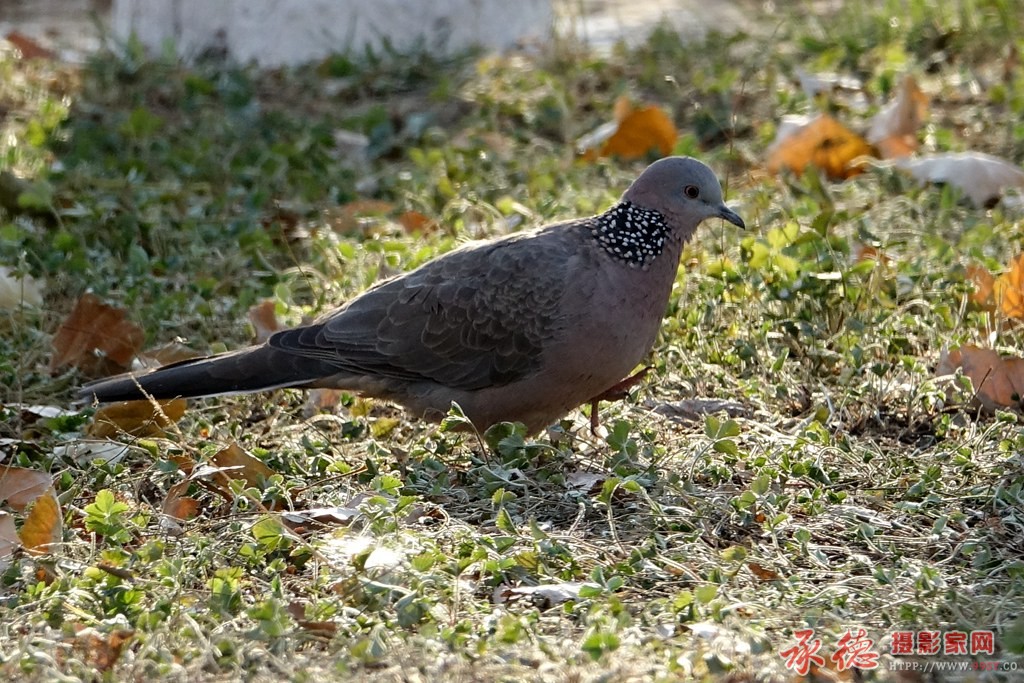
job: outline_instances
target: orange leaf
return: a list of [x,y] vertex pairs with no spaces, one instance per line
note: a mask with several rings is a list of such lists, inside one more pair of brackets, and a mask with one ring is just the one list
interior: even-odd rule
[[438,225],[436,221],[421,213],[416,211],[407,211],[398,216],[397,220],[408,233],[421,233],[430,232],[437,229]]
[[186,399],[178,399],[159,401],[160,411],[155,410],[153,403],[147,400],[124,401],[104,406],[94,414],[93,421],[86,430],[88,435],[95,438],[112,438],[122,433],[137,437],[162,436],[165,429],[182,418],[188,405]]
[[253,306],[249,309],[248,314],[249,319],[255,331],[255,344],[263,344],[271,336],[276,332],[280,330],[281,326],[276,317],[275,302],[273,299],[264,299],[260,303]]
[[747,565],[751,572],[759,579],[763,581],[771,581],[780,579],[781,577],[778,573],[757,563],[752,562]]
[[991,309],[993,300],[995,279],[991,272],[982,266],[970,265],[966,270],[968,278],[975,286],[975,290],[971,295],[971,300],[980,307],[987,309]]
[[663,110],[655,106],[648,106],[640,109],[633,109],[620,120],[614,133],[605,141],[598,153],[602,158],[615,156],[625,160],[631,160],[643,158],[654,152],[664,157],[671,154],[678,137],[678,132],[673,122]]
[[219,472],[215,477],[223,485],[227,486],[227,480],[234,479],[243,479],[248,486],[259,486],[260,480],[270,478],[274,473],[267,465],[257,458],[249,454],[233,442],[231,445],[223,449],[213,456],[211,460],[212,464],[219,468],[233,468]]
[[19,534],[22,544],[27,551],[34,554],[44,554],[51,551],[51,547],[62,541],[62,516],[59,503],[52,488],[46,494],[37,498],[23,524]]
[[184,495],[190,486],[191,481],[185,480],[175,484],[169,489],[162,505],[162,512],[172,518],[179,521],[188,521],[197,515],[200,503],[195,499]]
[[874,155],[874,151],[865,139],[848,129],[831,116],[822,114],[808,122],[784,132],[780,129],[780,135],[768,150],[768,171],[776,173],[785,168],[800,174],[809,166],[820,168],[831,180],[843,180],[863,172],[863,164],[858,162],[861,157]]
[[1008,318],[1024,318],[1024,252],[1010,262],[1008,270],[995,279],[992,289],[993,298],[1000,312]]
[[95,295],[88,293],[81,296],[66,320],[61,325],[52,341],[55,352],[51,359],[50,370],[55,374],[69,365],[79,368],[85,374],[92,377],[99,377],[127,370],[132,359],[141,347],[145,336],[142,329],[125,319],[126,311],[102,303]]
[[24,510],[31,502],[44,494],[53,487],[53,481],[52,476],[42,471],[12,466],[1,466],[0,471],[0,502],[4,502],[15,510]]
[[854,261],[857,263],[867,260],[873,260],[882,265],[887,265],[891,263],[891,259],[879,248],[871,245],[857,243],[853,251]]
[[973,345],[965,345],[959,348],[943,352],[936,371],[938,375],[951,374],[958,368],[962,370],[963,374],[971,379],[977,401],[988,410],[992,410],[996,407],[1019,407],[1024,396],[1024,359],[1015,357],[1003,358],[994,350],[980,348]]
[[127,629],[116,629],[109,633],[105,633],[93,627],[80,628],[75,635],[73,647],[77,657],[87,666],[100,672],[107,672],[114,666],[119,658],[124,646],[135,632]]

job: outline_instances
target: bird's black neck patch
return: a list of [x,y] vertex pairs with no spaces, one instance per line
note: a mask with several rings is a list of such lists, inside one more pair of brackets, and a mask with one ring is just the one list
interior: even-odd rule
[[644,266],[661,254],[669,237],[669,227],[663,215],[659,212],[639,207],[628,201],[623,201],[595,218],[594,235],[599,245],[613,258],[635,266]]

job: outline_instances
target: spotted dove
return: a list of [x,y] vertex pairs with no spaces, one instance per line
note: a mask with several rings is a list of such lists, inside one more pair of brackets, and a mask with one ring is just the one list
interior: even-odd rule
[[705,164],[688,157],[668,157],[651,164],[630,186],[619,202],[601,214],[463,246],[430,261],[412,271],[381,282],[308,325],[278,332],[262,345],[172,364],[138,375],[123,375],[90,384],[80,389],[82,399],[103,401],[204,396],[262,391],[280,388],[340,388],[397,402],[418,417],[437,420],[445,415],[455,401],[480,431],[500,421],[521,421],[532,434],[550,425],[581,404],[611,395],[652,348],[674,281],[682,249],[704,218],[718,217],[743,228],[743,220],[723,203],[719,180]]

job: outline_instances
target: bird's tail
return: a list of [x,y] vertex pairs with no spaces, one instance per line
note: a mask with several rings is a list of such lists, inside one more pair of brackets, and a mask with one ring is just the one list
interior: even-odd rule
[[79,391],[79,398],[88,401],[106,402],[143,399],[151,396],[156,399],[185,398],[255,392],[288,387],[300,387],[336,373],[337,368],[322,360],[292,354],[264,345],[216,355],[173,363],[150,371],[138,374],[129,373],[89,383]]

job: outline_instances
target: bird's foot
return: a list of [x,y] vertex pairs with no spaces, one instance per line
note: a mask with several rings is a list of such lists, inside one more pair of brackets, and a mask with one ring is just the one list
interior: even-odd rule
[[598,405],[600,401],[614,401],[621,400],[628,396],[630,390],[645,378],[648,373],[653,369],[652,366],[645,366],[644,368],[632,375],[618,382],[591,399],[589,403],[591,407],[590,420],[591,431],[595,436],[600,425],[599,416]]

